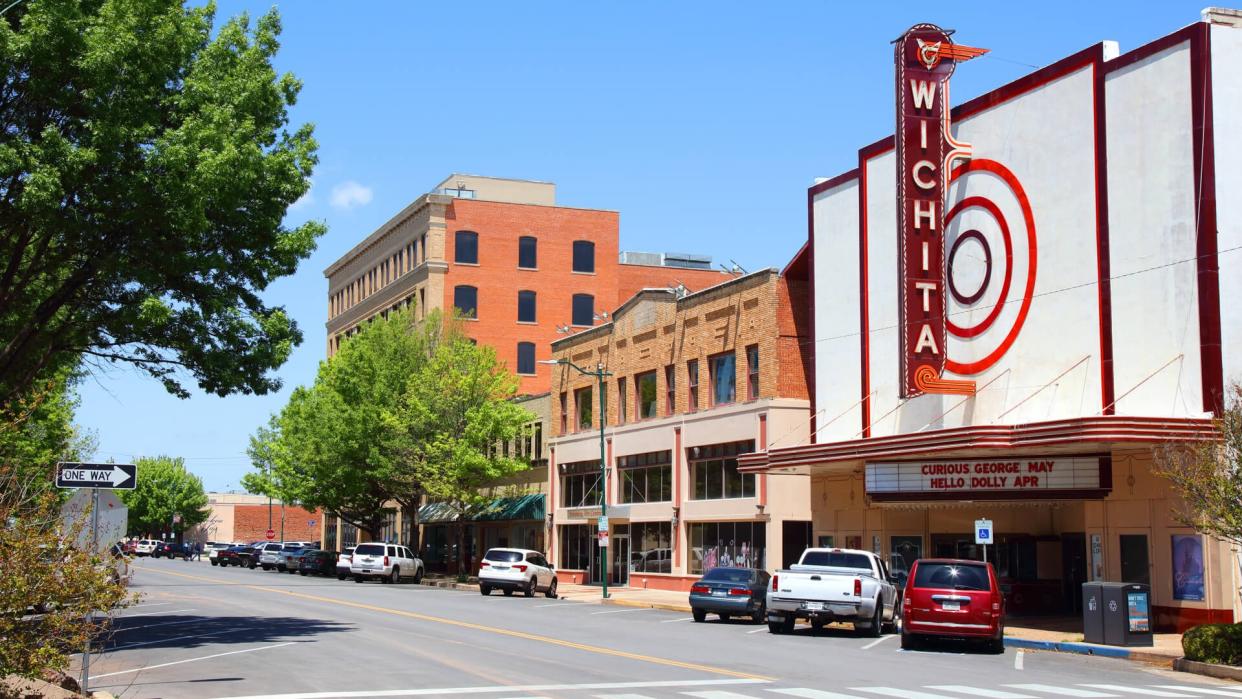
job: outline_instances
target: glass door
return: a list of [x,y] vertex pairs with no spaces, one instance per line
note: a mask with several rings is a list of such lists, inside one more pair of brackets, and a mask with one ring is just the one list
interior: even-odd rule
[[1148,537],[1144,534],[1124,534],[1119,536],[1121,572],[1121,582],[1150,584],[1150,573],[1148,543]]
[[616,585],[621,586],[627,585],[630,568],[630,543],[628,533],[614,535],[611,540],[612,550],[612,573],[611,582]]

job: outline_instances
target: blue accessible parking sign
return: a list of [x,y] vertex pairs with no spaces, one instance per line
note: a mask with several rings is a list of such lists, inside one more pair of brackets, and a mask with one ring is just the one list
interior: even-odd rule
[[983,519],[975,520],[975,538],[976,544],[993,544],[993,528],[991,520]]

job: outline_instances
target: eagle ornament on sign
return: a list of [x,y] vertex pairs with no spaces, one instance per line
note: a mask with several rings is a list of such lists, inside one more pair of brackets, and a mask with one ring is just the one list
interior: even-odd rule
[[971,146],[953,139],[950,128],[949,81],[957,63],[982,55],[987,50],[953,44],[948,32],[932,24],[918,24],[906,31],[895,43],[896,95],[897,206],[899,214],[899,261],[900,363],[902,396],[907,398],[929,393],[972,395],[976,389],[974,381],[945,378],[948,275],[946,269],[945,238],[945,201],[954,162],[970,160]]

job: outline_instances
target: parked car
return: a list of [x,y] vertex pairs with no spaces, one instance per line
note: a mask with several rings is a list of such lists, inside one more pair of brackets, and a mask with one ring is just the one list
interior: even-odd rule
[[337,559],[336,566],[336,573],[338,580],[344,580],[349,577],[351,573],[350,568],[353,554],[355,547],[349,546],[343,550]]
[[280,554],[283,549],[283,544],[279,542],[266,542],[256,545],[258,553],[258,562],[264,571],[275,570],[280,561]]
[[231,566],[239,566],[253,569],[257,566],[258,560],[258,550],[256,546],[250,545],[232,547],[218,552],[216,557],[216,561],[220,567]]
[[137,556],[147,556],[152,555],[158,545],[163,542],[156,540],[144,539],[138,541],[135,547],[134,551]]
[[543,591],[548,598],[557,598],[557,580],[554,568],[545,558],[542,553],[531,550],[504,548],[494,548],[487,551],[480,562],[479,579],[480,594],[489,595],[493,589],[501,589],[506,596],[510,596],[516,591],[522,591],[526,597],[533,597],[538,591]]
[[238,545],[240,544],[235,544],[219,542],[208,542],[205,549],[209,560],[213,566],[218,565],[219,561],[217,559],[219,552],[223,551]]
[[123,550],[126,555],[137,555],[137,551],[138,541],[134,540],[128,540],[123,543]]
[[717,614],[723,622],[734,616],[746,616],[759,625],[767,619],[766,602],[766,593],[771,576],[765,571],[748,568],[718,567],[710,570],[699,580],[693,584],[690,590],[689,601],[694,622],[704,622],[708,613]]
[[948,559],[921,559],[915,561],[903,595],[901,646],[906,649],[915,649],[921,639],[929,636],[984,640],[989,650],[998,653],[1003,652],[1005,602],[992,564],[970,560]]
[[385,583],[399,583],[402,577],[412,577],[415,583],[420,583],[424,573],[423,562],[404,546],[374,542],[358,544],[353,551],[350,569],[351,574],[356,582],[360,583],[368,579],[378,579]]
[[157,554],[153,554],[154,557],[166,557],[170,559],[179,558],[187,561],[193,554],[193,545],[188,543],[164,543],[159,549]]
[[163,557],[167,554],[170,544],[167,542],[161,541],[157,541],[152,548],[150,555],[153,558],[158,558]]
[[899,613],[897,591],[881,558],[870,551],[830,548],[807,548],[798,563],[787,570],[779,570],[772,577],[766,600],[769,630],[774,634],[791,632],[797,619],[808,619],[817,632],[826,623],[834,621],[852,622],[856,630],[869,632],[872,636],[895,632]]
[[311,549],[307,549],[300,558],[297,572],[301,575],[315,574],[328,576],[327,575],[337,575],[338,559],[336,552]]
[[279,561],[276,568],[280,572],[296,573],[300,568],[301,559],[305,554],[318,550],[309,547],[297,546],[295,547],[287,546],[279,553]]

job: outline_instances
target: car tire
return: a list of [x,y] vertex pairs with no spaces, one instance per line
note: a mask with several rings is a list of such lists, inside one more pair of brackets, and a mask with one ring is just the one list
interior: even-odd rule
[[537,591],[537,577],[532,577],[523,591],[525,597],[529,598],[533,598]]
[[338,573],[336,577],[338,578],[338,581],[343,581],[347,579],[348,575]]
[[254,570],[257,566],[256,562],[251,562],[248,567],[250,570]]
[[306,576],[307,574],[307,572],[303,570],[299,570],[298,573],[298,574],[302,576]]
[[355,575],[354,578],[355,583],[360,583],[364,582],[364,578],[360,575]]
[[399,584],[401,579],[399,566],[394,566],[391,572],[389,578],[385,582],[389,584]]
[[898,621],[899,619],[898,608],[894,608],[891,621],[883,624],[882,629],[882,634],[893,634],[898,633]]
[[915,650],[919,647],[918,639],[914,634],[903,632],[901,634],[901,648],[904,650]]
[[825,623],[823,619],[819,618],[812,618],[811,623],[812,633],[817,635],[824,629]]
[[558,582],[556,578],[554,577],[551,582],[546,592],[545,591],[545,596],[550,599],[557,599],[557,590]]
[[480,591],[481,595],[486,596],[490,596],[492,589],[490,586],[484,585],[480,585]]
[[761,602],[751,617],[752,622],[756,624],[763,624],[767,616],[766,609],[766,604]]
[[692,615],[694,623],[703,623],[706,618],[706,611],[699,609],[692,609]]
[[413,580],[414,584],[421,586],[424,575],[423,569],[420,565],[416,570]]
[[212,566],[216,566],[219,565],[218,561],[214,560],[210,561],[210,562]]
[[796,620],[793,616],[784,616],[781,624],[783,633],[790,634],[794,631]]
[[719,620],[723,623],[728,623],[731,619],[731,614],[727,613],[718,613]]
[[1003,639],[990,639],[986,642],[985,649],[988,653],[995,654],[1004,654],[1004,644]]
[[778,635],[783,633],[783,623],[781,622],[768,621],[768,628],[770,634]]
[[876,610],[873,616],[869,627],[864,630],[865,635],[875,638],[881,636],[883,631],[883,623],[882,619],[883,613],[883,608],[882,603],[877,600]]
[[503,591],[504,596],[509,597],[510,597],[514,594],[514,590],[511,588],[505,588]]

